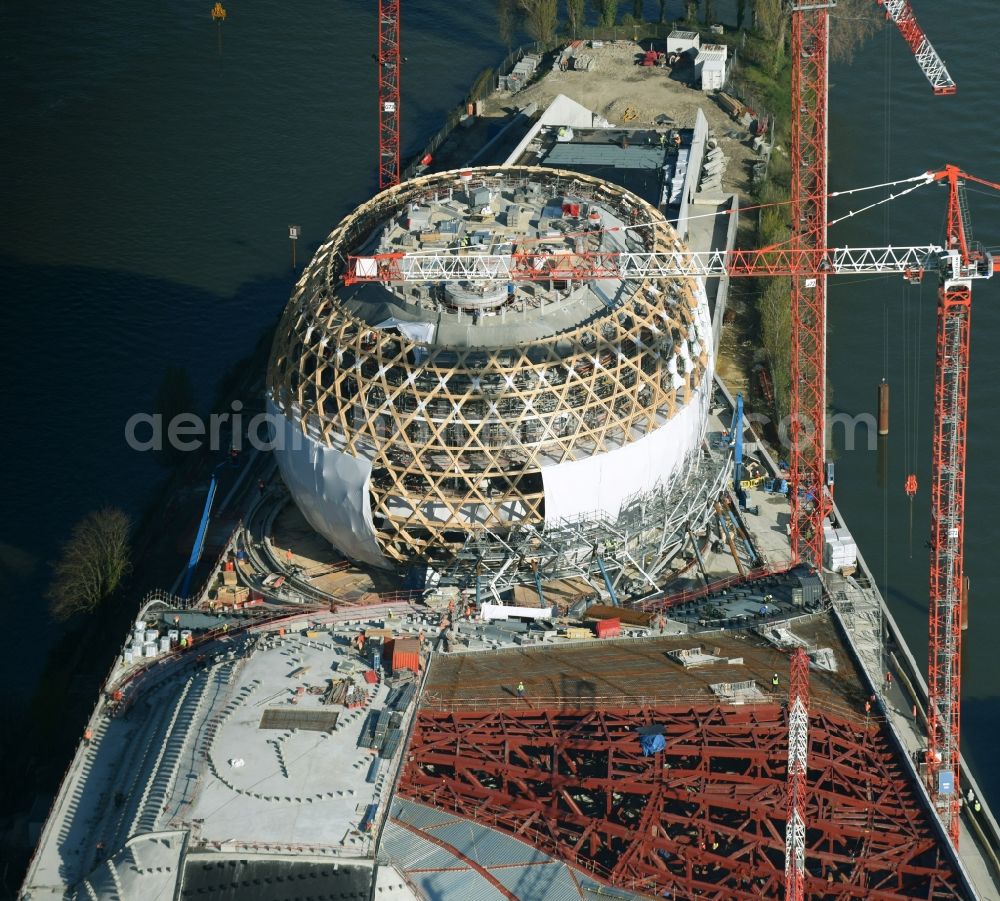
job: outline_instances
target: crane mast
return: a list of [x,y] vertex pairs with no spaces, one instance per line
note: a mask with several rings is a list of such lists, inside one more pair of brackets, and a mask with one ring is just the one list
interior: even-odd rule
[[799,647],[791,657],[788,717],[787,812],[785,846],[785,901],[803,901],[805,894],[805,843],[807,798],[809,705],[809,659],[805,650]]
[[1000,191],[1000,186],[972,177],[950,165],[936,177],[949,187],[946,242],[955,264],[944,274],[938,296],[933,438],[929,596],[928,717],[928,772],[930,788],[938,813],[956,848],[959,838],[960,695],[962,635],[962,592],[964,561],[965,476],[971,323],[972,279],[989,277],[1000,265],[972,242],[964,186],[966,178]]
[[378,76],[379,168],[379,189],[384,190],[399,184],[401,178],[400,163],[400,0],[378,0],[378,45],[377,54]]
[[[792,276],[791,289],[790,491],[792,555],[819,571],[822,567],[823,520],[828,512],[829,500],[824,487],[825,452],[826,312],[826,275],[819,273]],[[827,137],[829,9],[834,3],[796,3],[792,8],[791,52],[792,56],[791,189],[792,249],[818,260],[827,244]]]

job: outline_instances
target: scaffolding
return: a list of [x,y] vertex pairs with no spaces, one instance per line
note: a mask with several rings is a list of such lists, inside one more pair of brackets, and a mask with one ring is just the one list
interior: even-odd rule
[[626,594],[659,589],[659,577],[694,533],[707,529],[715,515],[713,503],[722,494],[731,475],[731,453],[708,449],[707,444],[688,457],[675,480],[628,499],[616,518],[598,515],[562,520],[553,527],[522,525],[502,534],[488,529],[470,533],[448,567],[441,572],[439,585],[475,588],[482,596],[496,599],[519,583],[552,580],[580,576],[597,586],[605,584],[601,564],[615,593]]

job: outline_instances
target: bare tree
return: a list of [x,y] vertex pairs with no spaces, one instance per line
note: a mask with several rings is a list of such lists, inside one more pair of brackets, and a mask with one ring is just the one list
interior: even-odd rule
[[53,579],[48,592],[51,612],[58,619],[67,619],[77,612],[91,612],[115,592],[130,569],[130,518],[121,510],[111,506],[89,514],[75,526],[71,535],[54,567]]
[[614,26],[617,17],[618,7],[618,0],[596,0],[599,18],[599,25],[606,27]]
[[518,5],[524,17],[526,28],[535,40],[545,45],[549,45],[554,42],[558,21],[558,0],[518,0]]
[[566,8],[568,28],[569,32],[572,37],[576,37],[579,33],[584,24],[585,12],[585,0],[566,0]]
[[517,11],[515,5],[518,0],[497,0],[497,17],[499,34],[510,52],[513,42],[516,27]]
[[659,20],[660,23],[664,23],[666,19],[667,0],[659,0],[660,9]]
[[855,51],[869,39],[884,22],[884,12],[868,0],[841,0],[830,15],[830,44],[829,49],[831,61],[848,62],[853,58]]

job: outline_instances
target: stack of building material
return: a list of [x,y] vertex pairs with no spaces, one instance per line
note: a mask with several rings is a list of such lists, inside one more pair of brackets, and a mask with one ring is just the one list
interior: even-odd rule
[[671,205],[677,205],[681,202],[686,175],[688,162],[690,151],[690,147],[680,147],[678,150],[677,158],[670,184],[670,188],[668,202]]
[[848,530],[843,528],[838,529],[828,525],[824,525],[824,565],[827,569],[847,575],[852,574],[857,564],[857,547],[856,543]]
[[720,148],[716,147],[708,150],[705,156],[699,186],[699,192],[716,192],[721,190],[722,179],[726,170],[727,159]]
[[617,619],[621,622],[630,625],[650,627],[657,617],[657,613],[634,610],[630,610],[604,604],[594,604],[587,608],[586,615],[587,619],[602,620]]
[[499,90],[509,91],[513,93],[523,89],[531,80],[541,60],[541,56],[527,54],[515,65],[509,74],[499,76],[498,81]]

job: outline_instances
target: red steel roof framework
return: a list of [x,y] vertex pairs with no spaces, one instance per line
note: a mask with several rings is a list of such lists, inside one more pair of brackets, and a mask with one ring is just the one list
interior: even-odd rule
[[[419,711],[399,789],[402,795],[506,831],[614,886],[677,898],[746,899],[784,896],[786,794],[788,713],[777,703],[759,706],[597,710],[540,709],[466,713]],[[819,712],[810,718],[804,893],[806,897],[886,899],[963,897],[929,819],[876,722],[865,726]],[[635,729],[652,723],[665,727],[666,750],[643,757]]]

